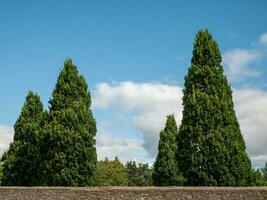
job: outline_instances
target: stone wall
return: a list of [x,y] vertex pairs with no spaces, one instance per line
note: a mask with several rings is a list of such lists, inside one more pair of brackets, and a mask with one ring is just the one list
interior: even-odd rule
[[161,199],[174,200],[191,200],[195,199],[206,200],[210,199],[215,200],[223,199],[228,200],[234,199],[259,200],[267,199],[267,187],[243,187],[239,188],[225,187],[90,187],[81,188],[71,187],[0,187],[0,200],[36,200],[34,199],[42,200],[74,200],[95,199],[99,199],[103,200],[108,199],[125,199],[129,200],[133,199],[144,200],[157,200]]

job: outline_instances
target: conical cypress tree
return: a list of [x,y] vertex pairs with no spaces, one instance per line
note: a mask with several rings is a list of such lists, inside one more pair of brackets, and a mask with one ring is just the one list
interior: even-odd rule
[[87,84],[83,76],[78,74],[77,67],[73,64],[71,59],[67,59],[64,63],[64,67],[60,73],[50,101],[50,119],[43,131],[43,136],[42,153],[44,156],[44,176],[47,177],[46,184],[49,185],[76,186],[84,186],[92,184],[92,176],[95,171],[97,158],[95,145],[96,123],[90,110],[91,102],[90,94],[88,90]]
[[3,164],[3,173],[2,184],[10,186],[14,185],[23,186],[28,186],[39,185],[41,180],[40,175],[40,168],[39,164],[41,159],[39,151],[39,145],[40,137],[39,133],[44,121],[44,113],[43,106],[38,95],[30,91],[27,97],[26,96],[26,101],[22,109],[21,113],[14,126],[14,139],[10,146],[8,151],[4,154],[2,158]]
[[167,118],[166,124],[164,129],[160,133],[160,138],[158,148],[158,153],[155,164],[154,165],[153,180],[153,184],[159,186],[166,186],[177,185],[182,184],[182,178],[179,174],[177,169],[177,165],[175,157],[175,155],[177,151],[177,146],[176,142],[178,131],[174,115],[168,115]]
[[183,100],[183,117],[179,132],[179,138],[178,143],[179,151],[177,155],[178,166],[187,180],[187,185],[212,185],[225,186],[232,185],[234,186],[250,184],[251,177],[251,164],[246,152],[246,148],[235,112],[232,97],[232,92],[227,80],[223,73],[223,69],[221,65],[221,55],[217,44],[207,30],[200,30],[197,34],[195,40],[191,65],[185,78],[185,84]]

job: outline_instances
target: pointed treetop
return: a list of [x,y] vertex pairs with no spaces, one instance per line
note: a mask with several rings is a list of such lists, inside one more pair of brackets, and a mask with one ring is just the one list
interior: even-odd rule
[[78,71],[77,68],[73,63],[71,58],[69,56],[64,62],[64,67],[65,71],[70,72],[68,73],[73,72],[74,72],[74,74],[78,75]]
[[79,75],[77,67],[73,64],[71,59],[67,58],[64,63],[64,66],[60,73],[54,90],[52,94],[52,98],[50,101],[51,107],[51,111],[59,110],[62,109],[70,107],[74,104],[74,102],[80,101],[80,100],[85,102],[89,108],[91,104],[91,100],[90,95],[88,91],[88,87],[84,77],[81,75]]
[[38,94],[37,96],[37,93],[33,93],[32,91],[29,91],[24,104],[22,108],[22,110],[19,119],[22,118],[28,117],[30,120],[33,119],[34,119],[43,112],[43,105]]
[[174,131],[178,130],[177,129],[177,126],[176,121],[174,115],[175,114],[170,114],[172,115],[168,115],[167,118],[167,119],[164,130],[165,132],[169,131],[173,131],[171,130],[175,129]]
[[28,96],[27,94],[26,100],[22,108],[21,113],[14,126],[15,131],[14,138],[15,142],[17,140],[22,140],[25,136],[25,124],[32,124],[36,123],[38,124],[43,114],[43,105],[41,101],[39,96],[31,91],[29,91]]
[[[30,110],[28,111],[33,111],[36,113],[31,113],[31,114],[32,117],[36,117],[32,115],[33,114],[38,114],[43,111],[43,105],[40,99],[40,96],[38,94],[31,91],[29,91],[27,97],[26,96],[26,101],[23,108]],[[33,106],[37,106],[36,108],[38,109],[33,109]],[[24,111],[23,109],[22,112]]]
[[212,67],[216,67],[220,65],[222,59],[221,58],[220,50],[219,50],[217,42],[213,40],[212,36],[208,31],[207,29],[201,29],[196,35],[196,36],[193,49],[193,55],[191,61],[192,65],[195,65],[199,67],[207,66]]

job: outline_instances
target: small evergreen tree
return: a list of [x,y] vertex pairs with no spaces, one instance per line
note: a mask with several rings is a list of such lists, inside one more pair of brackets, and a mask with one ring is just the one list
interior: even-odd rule
[[183,116],[181,125],[179,129],[179,138],[178,143],[179,151],[177,155],[178,166],[187,180],[187,185],[235,186],[244,185],[249,185],[251,182],[251,175],[252,171],[250,161],[247,155],[245,143],[241,134],[232,99],[232,91],[224,74],[221,64],[221,55],[217,44],[212,38],[211,34],[206,30],[200,30],[197,34],[195,40],[191,65],[185,78],[185,84],[183,100]]
[[10,145],[9,150],[5,152],[2,158],[2,168],[3,174],[2,181],[2,185],[11,186],[29,186],[40,185],[42,180],[40,176],[40,166],[39,164],[41,160],[39,149],[40,136],[39,131],[43,125],[44,117],[44,113],[43,106],[38,95],[30,91],[27,97],[26,96],[26,101],[22,109],[21,113],[14,126],[14,137],[13,141]]
[[96,123],[90,109],[91,103],[91,99],[86,82],[83,76],[78,74],[77,67],[73,64],[71,59],[67,59],[64,63],[64,67],[60,73],[50,101],[50,105],[49,120],[42,133],[43,137],[42,149],[41,150],[44,160],[42,165],[44,169],[43,171],[46,178],[45,184],[48,185],[71,186],[85,186],[93,184],[92,181],[92,177],[95,171],[97,158],[95,145]]
[[176,142],[178,131],[174,115],[168,115],[167,118],[165,129],[160,132],[160,138],[158,148],[158,153],[155,164],[154,165],[153,180],[153,184],[159,186],[166,186],[177,185],[182,184],[183,180],[181,176],[179,175],[176,161],[175,156],[175,155],[177,151],[177,146]]

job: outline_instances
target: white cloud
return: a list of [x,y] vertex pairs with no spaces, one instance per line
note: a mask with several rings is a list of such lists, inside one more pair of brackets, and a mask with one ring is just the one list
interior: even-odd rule
[[12,141],[14,132],[13,127],[1,124],[0,125],[0,156],[8,149],[9,145],[11,142]]
[[[182,88],[177,85],[169,85],[157,83],[146,83],[120,82],[122,83],[112,84],[104,83],[98,84],[94,92],[93,105],[95,109],[105,109],[109,113],[120,111],[126,117],[128,117],[132,124],[133,128],[143,133],[143,143],[139,141],[138,145],[133,143],[132,144],[140,147],[140,144],[149,154],[150,158],[154,159],[156,155],[159,136],[159,132],[164,126],[167,114],[174,113],[179,124],[182,117]],[[266,121],[267,111],[267,92],[258,89],[248,88],[243,89],[235,89],[233,93],[235,108],[242,132],[247,145],[247,150],[253,162],[254,166],[263,166],[267,156],[267,125]],[[124,143],[120,140],[112,139],[117,143]],[[127,145],[122,145],[125,147],[123,151],[128,151]]]
[[93,97],[93,108],[107,109],[112,108],[114,113],[118,111],[130,119],[132,126],[143,134],[144,143],[142,145],[147,150],[151,157],[155,157],[157,150],[157,145],[159,136],[159,132],[164,126],[167,115],[174,113],[177,118],[177,122],[180,122],[182,116],[180,112],[182,108],[182,89],[176,85],[169,85],[158,83],[136,83],[129,81],[116,84],[101,83],[96,86]]
[[241,130],[244,135],[245,140],[247,145],[247,149],[250,156],[252,160],[256,166],[263,166],[264,162],[267,162],[267,129],[267,92],[257,89],[247,88],[243,88],[245,89],[234,90],[233,94],[235,102],[235,106],[241,129]]
[[96,139],[97,143],[97,152],[98,160],[104,160],[105,158],[114,159],[116,156],[124,163],[128,162],[126,161],[134,160],[138,162],[148,162],[148,160],[146,157],[146,152],[142,146],[143,142],[142,140],[134,138],[114,137],[108,134],[100,133],[98,131],[98,135]]
[[228,75],[232,82],[237,82],[242,80],[248,77],[255,77],[261,75],[262,73],[257,66],[262,60],[266,55],[267,35],[267,33],[263,33],[256,42],[252,42],[252,46],[250,48],[244,49],[238,49],[240,48],[232,49],[227,51],[222,55],[223,65],[224,65],[226,70],[226,74]]
[[255,62],[256,62],[261,58],[261,54],[259,52],[251,50],[243,49],[235,49],[233,50],[227,51],[227,52],[223,54],[223,64],[226,68],[226,72],[231,80],[234,81],[239,81],[247,77],[254,77],[260,75],[261,72],[257,69],[255,67]]
[[261,35],[259,41],[260,44],[267,45],[267,33],[265,33]]

